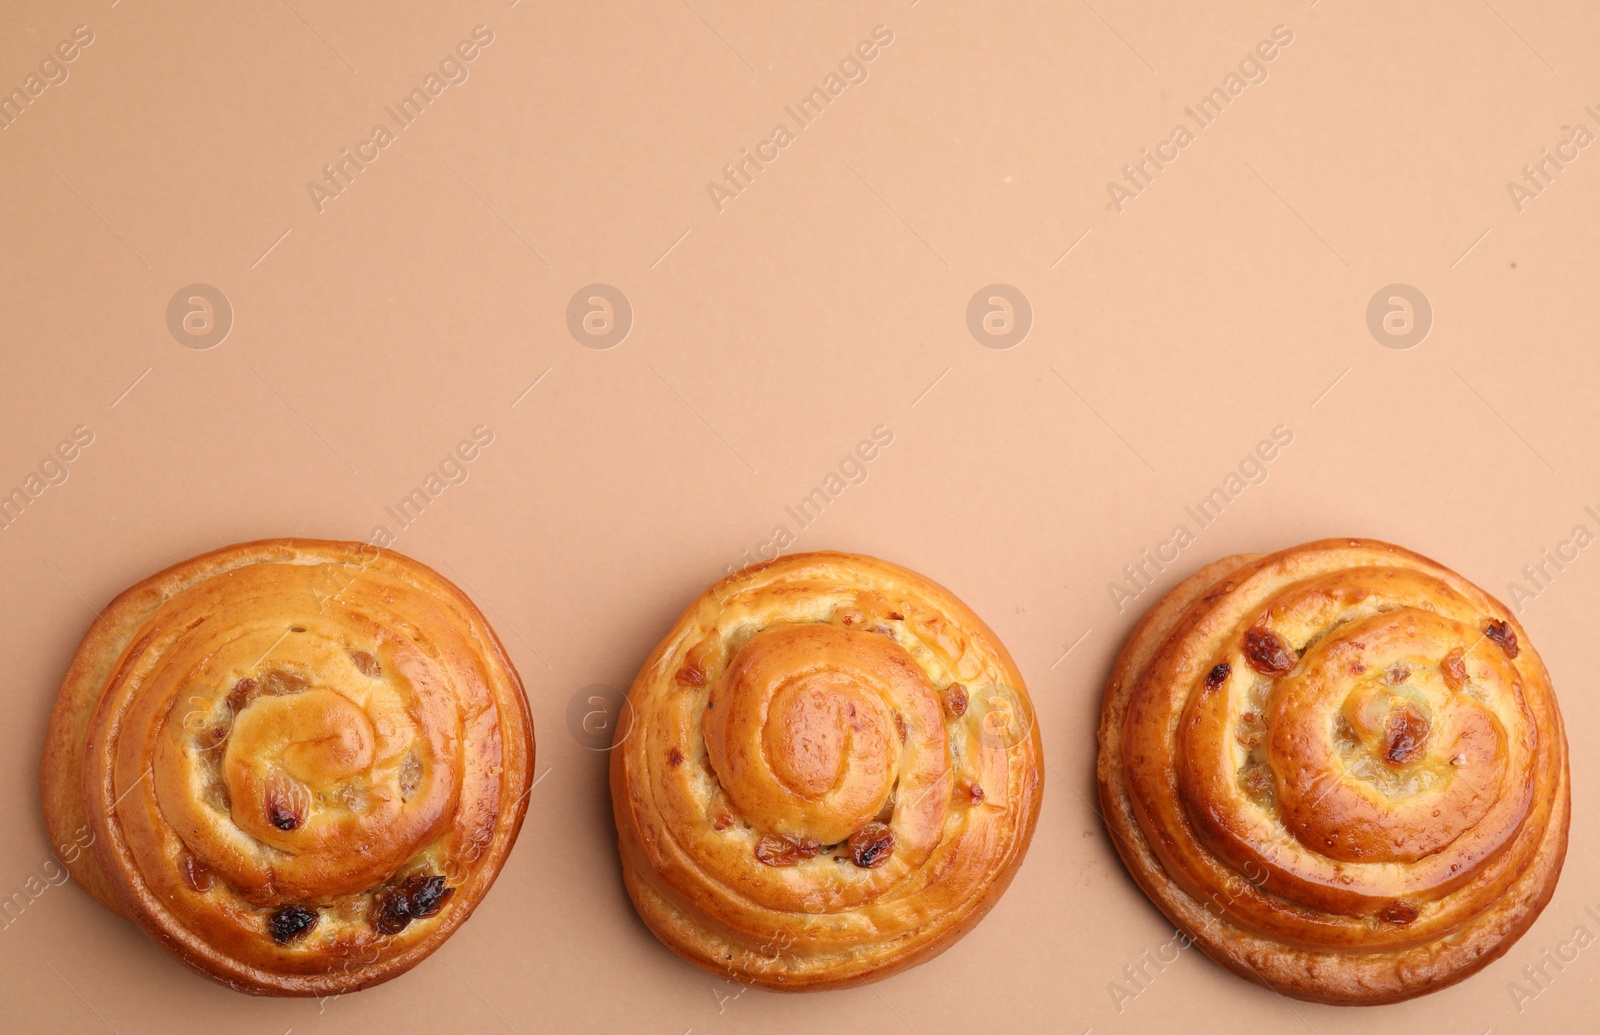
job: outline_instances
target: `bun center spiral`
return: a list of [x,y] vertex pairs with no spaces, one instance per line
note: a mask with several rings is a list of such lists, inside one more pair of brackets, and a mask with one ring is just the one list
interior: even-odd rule
[[320,615],[297,615],[292,622],[248,621],[218,644],[201,623],[174,641],[148,683],[168,688],[172,705],[156,739],[154,772],[156,805],[199,863],[224,875],[247,899],[260,904],[328,898],[365,891],[385,880],[447,828],[459,796],[458,748],[462,721],[441,664],[410,639],[382,628],[354,611],[331,607]]
[[746,820],[762,831],[829,844],[841,842],[883,813],[901,775],[903,758],[944,761],[946,732],[939,721],[916,723],[917,743],[906,748],[911,732],[904,715],[937,716],[939,704],[933,688],[902,647],[885,637],[821,624],[776,626],[754,634],[738,651],[723,678],[711,690],[703,724],[709,760],[726,794]]
[[[1405,922],[1372,935],[1401,941],[1414,936],[1416,911],[1464,887],[1499,859],[1530,817],[1538,735],[1515,659],[1515,636],[1439,576],[1403,567],[1372,567],[1317,575],[1283,586],[1255,607],[1242,603],[1196,666],[1199,677],[1175,732],[1181,802],[1204,847],[1266,891],[1323,912],[1364,922],[1370,917],[1398,916]],[[1263,923],[1283,926],[1264,900]],[[1248,895],[1229,907],[1247,912]]]
[[[1515,707],[1514,676],[1488,651],[1466,649],[1477,640],[1500,652],[1472,627],[1409,607],[1347,625],[1308,651],[1300,670],[1283,682],[1271,712],[1270,757],[1286,827],[1302,844],[1343,862],[1415,862],[1444,849],[1481,825],[1496,800],[1519,797],[1503,785],[1511,744],[1493,705]],[[1500,828],[1502,838],[1514,829],[1507,823]],[[1459,664],[1461,677],[1446,675]]]

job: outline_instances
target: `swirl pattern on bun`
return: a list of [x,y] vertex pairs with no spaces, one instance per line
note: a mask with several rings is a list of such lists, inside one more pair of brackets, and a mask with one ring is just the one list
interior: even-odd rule
[[926,959],[954,943],[997,901],[1026,852],[1040,804],[1042,755],[1029,701],[1016,667],[992,632],[948,591],[911,572],[869,557],[813,552],[750,567],[716,584],[686,610],[635,679],[611,761],[612,796],[626,887],[642,918],[660,939],[686,959],[741,983],[792,990],[859,985]]
[[1381,1003],[1409,998],[1460,980],[1501,955],[1530,925],[1553,893],[1565,853],[1570,810],[1566,741],[1548,673],[1515,618],[1493,598],[1448,569],[1404,549],[1371,540],[1341,539],[1217,561],[1175,588],[1139,622],[1120,653],[1106,690],[1100,731],[1099,794],[1117,849],[1143,890],[1208,954],[1237,973],[1291,996],[1335,1003]]
[[52,718],[42,769],[44,808],[53,843],[91,845],[68,860],[71,873],[102,905],[140,925],[154,940],[199,972],[243,991],[268,995],[330,995],[365,987],[401,974],[436,949],[481,901],[507,856],[523,817],[533,760],[532,726],[518,676],[480,612],[452,584],[414,560],[361,544],[282,539],[234,546],[195,558],[153,576],[119,596],[92,625],[69,669]]

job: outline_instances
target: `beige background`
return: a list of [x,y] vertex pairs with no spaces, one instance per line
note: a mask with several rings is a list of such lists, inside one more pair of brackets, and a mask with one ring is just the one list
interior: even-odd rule
[[[1587,548],[1523,603],[1522,617],[1554,675],[1572,738],[1575,813],[1567,870],[1547,913],[1506,957],[1463,985],[1402,1006],[1359,1012],[1288,1002],[1185,952],[1133,986],[1123,971],[1160,952],[1172,929],[1127,879],[1091,806],[1095,710],[1110,658],[1140,608],[1205,560],[1339,533],[1385,537],[1432,555],[1499,594],[1583,526],[1600,535],[1595,281],[1600,149],[1567,145],[1577,125],[1600,135],[1600,13],[1580,0],[1403,4],[1248,2],[1205,14],[1176,3],[752,5],[706,0],[581,4],[483,2],[380,12],[315,0],[217,8],[122,0],[0,13],[0,90],[20,89],[80,24],[94,34],[1,129],[0,490],[43,489],[0,533],[0,662],[10,747],[0,757],[0,893],[26,904],[0,931],[1,1026],[17,1031],[304,1032],[449,1030],[731,1032],[1051,1030],[1543,1032],[1593,1027],[1600,949],[1562,944],[1600,937],[1592,657],[1600,549]],[[485,906],[440,953],[391,985],[329,1002],[252,1000],[193,976],[70,884],[58,887],[36,800],[38,751],[58,679],[94,611],[130,582],[203,549],[269,535],[369,538],[378,527],[471,591],[501,633],[529,687],[542,772],[519,845]],[[678,962],[635,919],[619,883],[600,754],[567,723],[570,700],[624,685],[678,610],[715,577],[772,542],[781,524],[797,549],[838,548],[880,554],[952,586],[1000,632],[1029,678],[1051,769],[1037,838],[1012,890],[974,934],[933,963],[869,988],[795,998],[745,991]],[[187,349],[167,327],[168,300],[194,282],[217,287],[235,311],[228,337],[212,350]],[[568,332],[567,301],[596,281],[627,296],[634,323],[620,346],[595,351]],[[1034,325],[1016,348],[985,348],[968,329],[967,301],[994,282],[1029,298]],[[1430,300],[1433,326],[1416,348],[1387,348],[1367,328],[1368,299],[1398,281]],[[1282,24],[1294,35],[1216,121],[1201,130],[1185,113]],[[1186,513],[1280,424],[1294,440],[1203,529]],[[494,38],[409,127],[386,114],[481,24]],[[894,38],[807,128],[785,115],[881,24]],[[494,441],[404,529],[389,513],[479,424]],[[881,424],[894,438],[803,530],[788,512]],[[1122,614],[1107,589],[1182,522],[1196,538]],[[706,186],[783,123],[794,139],[720,213]],[[1193,138],[1119,213],[1106,187],[1181,124]],[[381,125],[393,138],[320,212],[307,187]],[[1519,206],[1506,185],[1560,146],[1575,157]],[[94,438],[64,469],[46,459],[80,425]]]

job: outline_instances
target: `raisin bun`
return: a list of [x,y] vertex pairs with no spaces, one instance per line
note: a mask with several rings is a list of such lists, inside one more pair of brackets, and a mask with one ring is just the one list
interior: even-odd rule
[[1098,770],[1101,801],[1116,846],[1140,887],[1210,956],[1238,974],[1290,996],[1339,1004],[1374,1004],[1406,999],[1459,981],[1501,955],[1528,928],[1552,895],[1565,855],[1569,816],[1568,748],[1548,673],[1515,618],[1499,602],[1452,571],[1400,547],[1368,540],[1339,539],[1217,561],[1177,587],[1138,623],[1116,661],[1104,698]]
[[626,889],[645,923],[667,946],[692,962],[742,984],[789,991],[849,986],[885,976],[946,950],[996,903],[1023,858],[1039,813],[1043,766],[1040,742],[1023,682],[1005,648],[977,616],[946,590],[905,569],[875,559],[842,553],[810,553],[749,567],[714,585],[688,608],[649,658],[632,686],[611,761],[611,790]]
[[68,864],[74,878],[108,909],[135,922],[164,948],[198,972],[242,991],[275,996],[331,995],[370,986],[403,973],[441,945],[481,901],[503,864],[523,819],[533,760],[532,726],[518,676],[478,609],[448,581],[414,560],[363,544],[283,539],[227,547],[169,568],[122,593],[95,620],[71,663],[51,720],[42,768],[44,812],[54,845],[90,845]]

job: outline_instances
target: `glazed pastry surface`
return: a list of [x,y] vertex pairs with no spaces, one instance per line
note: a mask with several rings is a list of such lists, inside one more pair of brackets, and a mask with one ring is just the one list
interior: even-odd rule
[[401,974],[438,947],[482,899],[503,863],[523,818],[533,759],[532,727],[520,682],[489,626],[471,602],[439,574],[403,556],[361,544],[282,539],[233,546],[184,562],[135,586],[109,605],[90,629],[70,667],[52,718],[42,770],[45,815],[54,844],[87,846],[65,858],[75,879],[109,909],[139,924],[153,939],[200,973],[246,992],[271,995],[329,995],[365,987]]
[[859,985],[925,959],[948,947],[982,917],[1006,888],[1030,841],[1041,799],[1042,755],[1026,690],[1009,656],[990,630],[946,590],[907,570],[868,557],[814,552],[753,566],[719,582],[688,608],[636,677],[611,761],[612,794],[626,888],[647,925],[678,954],[731,980],[780,990]]
[[1115,664],[1104,698],[1098,771],[1103,811],[1118,851],[1142,888],[1206,953],[1243,976],[1299,998],[1366,1005],[1405,999],[1460,980],[1498,957],[1527,929],[1553,893],[1565,853],[1569,812],[1567,747],[1549,675],[1516,618],[1493,598],[1451,571],[1410,551],[1372,540],[1318,541],[1269,555],[1240,555],[1216,562],[1178,586],[1136,625]]

